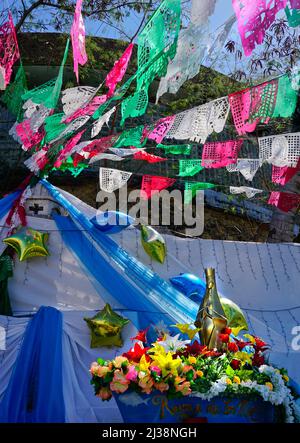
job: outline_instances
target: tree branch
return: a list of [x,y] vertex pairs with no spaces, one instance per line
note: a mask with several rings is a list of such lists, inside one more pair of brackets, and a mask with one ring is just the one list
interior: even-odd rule
[[17,34],[20,30],[26,19],[31,13],[31,12],[43,4],[43,0],[37,0],[36,2],[31,5],[28,9],[24,10],[24,11],[19,21],[15,26],[15,27]]

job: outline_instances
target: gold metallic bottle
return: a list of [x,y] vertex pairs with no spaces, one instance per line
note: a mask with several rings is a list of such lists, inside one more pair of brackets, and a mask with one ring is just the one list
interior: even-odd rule
[[199,333],[201,344],[206,346],[210,349],[222,350],[223,344],[219,341],[218,336],[219,332],[223,330],[227,325],[227,319],[224,311],[217,291],[215,279],[215,270],[212,268],[205,269],[206,281],[206,292],[199,309],[195,323],[195,326],[201,329]]

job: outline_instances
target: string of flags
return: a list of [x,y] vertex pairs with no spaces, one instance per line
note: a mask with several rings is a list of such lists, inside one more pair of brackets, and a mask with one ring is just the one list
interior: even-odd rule
[[[9,132],[32,156],[24,163],[35,174],[44,174],[53,169],[72,170],[74,175],[79,173],[89,164],[104,160],[120,162],[129,156],[136,160],[151,163],[166,162],[169,158],[147,152],[147,142],[152,143],[166,155],[191,155],[193,142],[202,145],[202,157],[178,160],[178,177],[192,177],[206,168],[225,168],[229,173],[238,172],[249,182],[264,163],[272,164],[272,182],[281,185],[285,184],[299,171],[300,147],[300,133],[290,133],[257,138],[259,158],[238,158],[243,146],[243,136],[254,131],[258,124],[266,124],[272,119],[280,117],[287,118],[294,114],[297,102],[300,78],[300,69],[294,68],[291,74],[286,74],[173,115],[162,118],[152,124],[135,126],[120,133],[98,138],[104,125],[108,126],[111,118],[121,111],[121,126],[129,118],[144,115],[148,105],[148,89],[155,77],[161,77],[157,99],[166,91],[176,92],[185,80],[197,74],[204,52],[198,43],[199,37],[204,38],[207,22],[214,9],[216,1],[206,0],[200,3],[194,0],[191,5],[191,21],[187,28],[180,31],[181,13],[181,0],[164,0],[138,35],[137,71],[121,86],[116,87],[124,78],[132,55],[133,43],[129,44],[107,75],[103,83],[107,89],[106,93],[99,95],[101,84],[97,87],[79,86],[62,91],[63,74],[69,48],[68,39],[57,77],[32,90],[27,89],[25,73],[21,63],[12,84],[11,79],[13,65],[20,57],[16,35],[11,13],[7,22],[0,29],[0,88],[5,89],[2,100],[16,116],[16,122]],[[284,8],[289,19],[296,23],[296,13],[300,8],[299,0],[276,0],[266,8],[265,0],[232,0],[245,55],[250,55],[275,19],[277,12]],[[75,77],[79,81],[79,65],[83,66],[87,61],[85,46],[85,30],[82,12],[83,0],[77,0],[71,34]],[[113,192],[128,181],[132,172],[100,167],[100,187],[108,192]],[[142,190],[149,199],[154,192],[173,185],[178,179],[167,177],[143,175]],[[218,134],[223,131],[230,113],[239,138],[225,141],[206,141],[214,133]],[[269,197],[269,203],[283,208],[298,204],[295,195],[276,191]],[[192,196],[200,189],[215,187],[213,183],[185,182],[185,200],[190,190]],[[241,187],[230,187],[229,191],[234,194],[244,193],[249,199],[265,191],[245,186]],[[235,19],[230,18],[221,37],[230,31]],[[135,91],[126,97],[132,82],[136,83]],[[173,140],[184,141],[189,144],[163,144]],[[56,112],[61,95],[62,112]],[[289,200],[285,207],[284,199]]]

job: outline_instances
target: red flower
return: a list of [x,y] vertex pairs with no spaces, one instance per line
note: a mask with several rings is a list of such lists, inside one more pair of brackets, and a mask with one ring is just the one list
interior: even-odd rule
[[135,343],[134,347],[129,350],[128,352],[124,353],[123,352],[123,356],[127,358],[129,360],[138,363],[144,354],[148,362],[150,359],[150,357],[145,353],[148,351],[149,347],[145,348],[141,347],[138,343]]
[[140,331],[139,331],[137,335],[136,336],[131,338],[131,340],[135,340],[142,341],[144,343],[148,342],[147,341],[147,339],[146,335],[149,329],[149,327],[144,330]]
[[231,342],[229,343],[228,344],[228,351],[233,352],[237,352],[239,349],[238,345],[236,343],[232,342]]
[[196,340],[190,345],[186,345],[185,352],[184,350],[184,355],[189,355],[196,356],[201,354],[207,350],[207,347],[203,345],[202,345]]
[[257,351],[263,351],[267,349],[268,347],[267,343],[262,340],[258,337],[254,336],[255,341],[255,345],[254,346]]
[[255,352],[253,357],[252,364],[254,366],[259,367],[265,363],[265,361],[264,357],[257,352]]
[[241,362],[240,361],[236,359],[232,359],[231,364],[230,362],[231,367],[235,370],[239,369],[239,368],[241,364]]
[[227,328],[224,328],[222,332],[223,334],[227,334],[230,335],[232,331],[230,328],[226,327]]
[[218,337],[222,343],[228,343],[229,341],[229,335],[225,333],[224,334],[222,333],[218,335]]
[[218,357],[222,355],[222,352],[213,351],[213,350],[211,351],[207,351],[203,352],[203,355],[206,357]]
[[252,343],[251,342],[247,342],[240,340],[239,340],[235,338],[236,339],[234,339],[237,345],[240,350],[244,350],[242,349],[247,346],[252,345]]

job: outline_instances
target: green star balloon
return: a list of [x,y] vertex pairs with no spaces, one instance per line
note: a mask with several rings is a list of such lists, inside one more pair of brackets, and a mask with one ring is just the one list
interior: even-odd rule
[[106,304],[104,308],[100,311],[92,318],[84,318],[88,325],[91,331],[91,348],[108,347],[114,347],[112,346],[123,347],[123,341],[121,335],[122,330],[125,325],[129,323],[129,320],[121,316],[114,312],[109,304]]
[[48,239],[49,235],[48,233],[42,233],[33,229],[29,227],[22,227],[16,231],[16,233],[4,239],[3,242],[8,245],[12,247],[17,253],[20,261],[23,261],[29,258],[40,256],[50,256],[49,252],[46,247],[45,244]]
[[152,227],[141,225],[141,242],[144,249],[147,254],[153,259],[157,261],[162,264],[164,262],[166,255],[166,245],[163,237],[156,231]]

